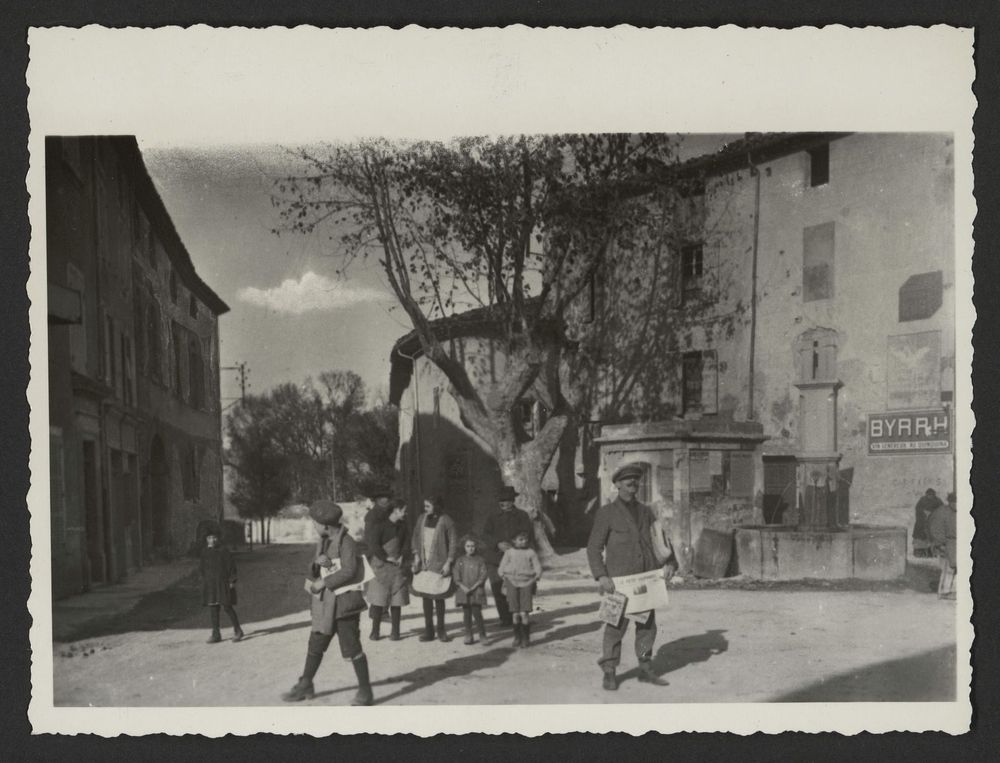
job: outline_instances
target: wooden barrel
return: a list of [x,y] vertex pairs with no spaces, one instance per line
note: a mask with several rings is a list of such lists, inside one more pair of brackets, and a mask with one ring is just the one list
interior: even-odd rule
[[693,572],[697,577],[706,578],[720,578],[726,575],[732,557],[734,532],[730,531],[722,531],[705,528],[701,533],[695,545],[695,551],[693,563]]

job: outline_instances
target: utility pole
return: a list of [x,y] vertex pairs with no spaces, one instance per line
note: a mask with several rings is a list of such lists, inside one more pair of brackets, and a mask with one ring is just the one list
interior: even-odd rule
[[330,438],[330,455],[331,477],[331,498],[335,503],[337,499],[336,468],[334,452],[334,433],[331,429]]
[[246,390],[248,386],[247,377],[249,374],[249,370],[246,363],[241,361],[234,366],[224,367],[220,370],[233,370],[239,372],[241,394],[240,395],[240,402],[245,405]]

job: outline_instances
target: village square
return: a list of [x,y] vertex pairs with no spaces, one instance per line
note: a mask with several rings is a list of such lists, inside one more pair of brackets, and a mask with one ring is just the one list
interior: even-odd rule
[[950,701],[955,698],[956,599],[963,591],[964,557],[957,548],[955,433],[956,379],[953,138],[945,133],[788,132],[723,135],[592,134],[337,143],[269,154],[143,147],[137,137],[50,137],[46,139],[53,691],[59,706],[441,705],[738,702]]

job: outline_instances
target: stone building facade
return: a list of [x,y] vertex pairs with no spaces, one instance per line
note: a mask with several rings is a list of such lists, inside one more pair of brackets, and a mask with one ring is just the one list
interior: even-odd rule
[[189,551],[198,521],[222,514],[218,317],[229,309],[198,275],[147,172],[134,137],[50,137],[46,139],[46,176],[48,303],[51,529],[54,596],[70,595],[98,583],[116,582],[150,561]]
[[[611,415],[604,413],[605,378],[598,381],[589,423],[570,433],[546,479],[568,513],[580,515],[615,495],[609,476],[624,461],[639,461],[647,471],[642,496],[669,522],[675,543],[689,565],[706,529],[726,532],[747,525],[837,529],[855,525],[911,527],[915,500],[930,486],[943,493],[954,488],[953,405],[955,344],[953,163],[951,137],[943,134],[889,134],[798,133],[752,135],[678,168],[687,190],[669,203],[673,223],[666,280],[653,307],[662,326],[641,358],[648,372],[632,387],[631,397]],[[460,422],[442,374],[423,358],[393,353],[396,401],[402,401],[401,454],[411,458],[419,439],[417,465],[403,461],[405,478],[448,489],[452,474],[466,474],[475,515],[489,502],[474,493],[500,481],[484,448]],[[451,321],[460,352],[482,364],[483,330],[471,322]],[[649,252],[634,253],[636,273],[649,275]],[[580,316],[601,314],[601,304],[581,305]],[[469,456],[457,455],[462,443],[473,443]],[[604,297],[622,298],[605,282]],[[416,386],[404,396],[404,389],[412,374]],[[588,299],[601,300],[600,287]]]
[[[671,518],[677,544],[691,558],[704,528],[727,531],[742,525],[776,525],[818,530],[870,525],[910,528],[915,500],[930,486],[944,494],[954,486],[952,422],[955,350],[953,169],[951,136],[936,134],[783,134],[751,136],[687,167],[701,182],[687,242],[676,250],[678,299],[701,298],[712,306],[697,318],[672,360],[675,416],[645,424],[606,424],[599,436],[602,495],[613,493],[608,476],[623,460],[638,459],[650,465],[649,498]],[[719,316],[738,315],[719,331]]]

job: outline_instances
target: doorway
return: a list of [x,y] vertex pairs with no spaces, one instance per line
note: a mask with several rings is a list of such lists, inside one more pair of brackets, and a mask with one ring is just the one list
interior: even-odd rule
[[764,483],[763,510],[764,523],[772,525],[783,524],[787,521],[785,514],[795,507],[797,471],[795,456],[763,456]]
[[154,435],[151,443],[150,462],[151,505],[152,520],[151,524],[152,546],[158,552],[165,553],[169,550],[170,532],[170,470],[163,441],[159,435]]
[[83,495],[86,541],[86,553],[87,563],[85,571],[85,588],[92,583],[108,583],[107,555],[105,551],[103,521],[99,487],[99,468],[96,444],[93,440],[84,440],[82,444],[83,466]]

